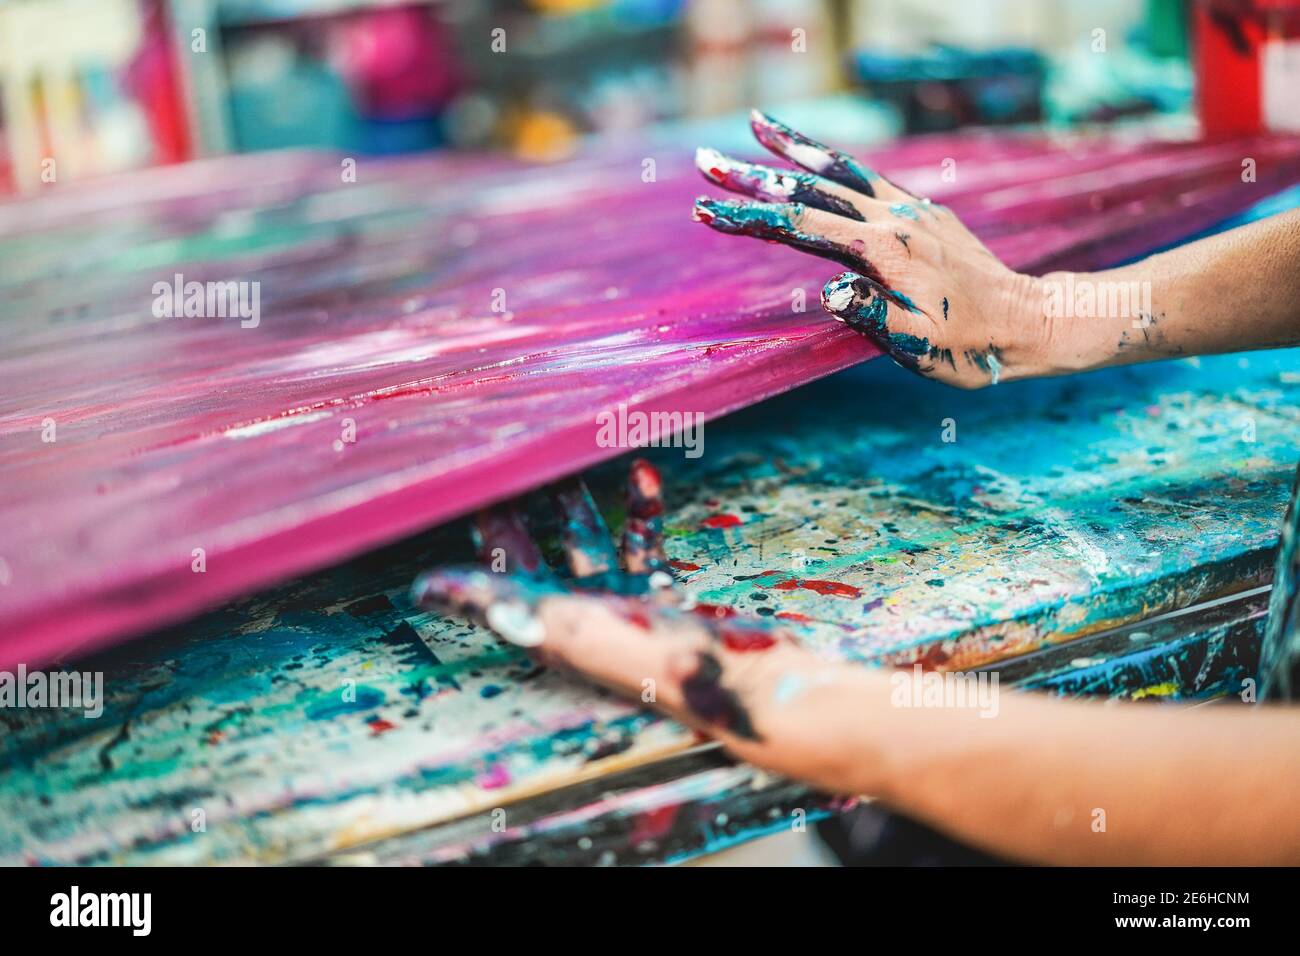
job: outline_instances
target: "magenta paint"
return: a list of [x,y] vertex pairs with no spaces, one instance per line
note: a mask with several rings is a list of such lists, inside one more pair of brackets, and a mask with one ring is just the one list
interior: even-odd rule
[[[625,403],[630,411],[695,412],[713,418],[879,354],[874,346],[817,307],[818,291],[835,267],[785,248],[737,241],[690,222],[691,201],[703,188],[685,143],[680,150],[626,146],[548,168],[462,155],[360,163],[356,183],[341,183],[340,157],[297,153],[238,157],[65,186],[38,198],[0,205],[0,654],[0,667],[41,662],[102,646],[520,493],[624,451],[598,445],[595,412]],[[1206,145],[1102,141],[1063,149],[1040,138],[978,135],[906,141],[866,156],[872,168],[956,210],[1010,265],[1025,269],[1097,267],[1184,236],[1300,177],[1296,140],[1253,139]],[[232,279],[260,282],[262,315],[256,329],[225,318],[154,318],[150,288],[178,273],[197,281]],[[1240,183],[1241,155],[1257,158],[1259,183]],[[657,159],[657,181],[642,181],[644,157]],[[791,308],[796,289],[806,290],[807,312]],[[944,179],[945,159],[958,163],[955,181]],[[58,438],[41,441],[48,420]]]

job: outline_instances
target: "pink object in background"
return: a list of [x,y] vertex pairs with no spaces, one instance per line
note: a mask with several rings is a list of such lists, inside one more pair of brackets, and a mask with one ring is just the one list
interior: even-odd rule
[[359,102],[355,105],[364,116],[397,121],[438,112],[453,97],[459,78],[450,35],[428,9],[419,6],[367,11],[340,24],[332,42],[335,58]]

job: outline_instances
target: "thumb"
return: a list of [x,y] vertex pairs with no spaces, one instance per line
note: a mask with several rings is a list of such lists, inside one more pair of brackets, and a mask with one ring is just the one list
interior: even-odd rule
[[822,290],[822,303],[827,312],[871,339],[900,364],[913,370],[918,370],[921,360],[928,357],[940,357],[940,350],[932,346],[919,319],[921,312],[908,297],[872,279],[853,272],[841,272],[828,281]]

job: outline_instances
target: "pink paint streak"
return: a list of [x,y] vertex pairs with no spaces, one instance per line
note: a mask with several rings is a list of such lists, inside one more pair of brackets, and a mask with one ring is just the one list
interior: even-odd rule
[[[715,417],[875,356],[875,347],[816,309],[792,314],[789,290],[804,287],[812,300],[837,266],[777,247],[718,235],[689,221],[692,198],[704,189],[685,146],[677,153],[640,145],[542,169],[459,155],[368,163],[357,183],[340,184],[338,157],[295,153],[229,158],[60,188],[37,198],[0,205],[0,240],[6,247],[0,299],[5,338],[0,368],[0,665],[36,664],[107,645],[517,494],[621,452],[596,444],[595,411],[617,407]],[[867,156],[870,163],[915,190],[951,205],[1009,264],[1028,269],[1097,267],[1184,236],[1300,178],[1300,150],[1294,140],[1251,139],[1210,145],[1101,142],[1065,153],[1037,139],[979,136],[908,141]],[[180,272],[190,281],[237,279],[260,282],[261,322],[255,329],[228,318],[154,318],[152,285]],[[1257,158],[1259,183],[1240,184],[1241,155]],[[640,160],[658,157],[659,182],[640,182]],[[942,182],[940,159],[960,161],[959,183]],[[41,441],[51,421],[58,440]]]

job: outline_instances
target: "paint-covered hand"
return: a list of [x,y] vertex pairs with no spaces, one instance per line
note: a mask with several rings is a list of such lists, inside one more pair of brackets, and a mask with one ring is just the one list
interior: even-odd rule
[[911,195],[843,153],[813,141],[764,114],[754,112],[750,124],[761,145],[800,169],[779,169],[735,160],[708,148],[697,151],[696,164],[709,181],[761,202],[724,201],[703,197],[695,201],[694,218],[719,231],[780,242],[837,262],[851,270],[834,276],[825,286],[821,298],[828,312],[869,337],[901,365],[953,385],[970,388],[1056,371],[1048,323],[1044,321],[1038,279],[1009,270],[945,207]]
[[874,788],[873,765],[842,743],[860,731],[870,699],[887,700],[883,676],[867,669],[824,660],[803,647],[784,629],[760,618],[741,618],[730,608],[693,603],[673,585],[662,548],[660,479],[648,462],[633,462],[620,562],[606,525],[581,479],[572,479],[551,494],[562,525],[568,575],[547,568],[518,508],[499,508],[479,515],[474,536],[486,567],[442,567],[419,576],[413,587],[413,600],[428,609],[461,614],[489,627],[503,639],[524,647],[542,663],[565,668],[655,708],[719,740],[739,758],[837,792],[862,793]]

